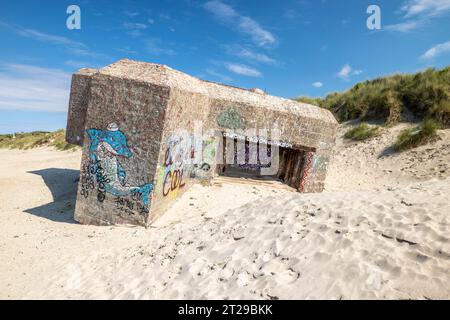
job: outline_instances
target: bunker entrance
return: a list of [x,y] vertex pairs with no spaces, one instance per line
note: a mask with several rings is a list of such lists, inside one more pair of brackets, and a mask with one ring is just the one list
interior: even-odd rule
[[[227,139],[224,137],[221,145],[223,153],[223,165],[219,167],[219,175],[238,178],[246,178],[254,180],[276,180],[296,189],[300,188],[301,182],[306,166],[306,162],[308,148],[294,148],[278,147],[278,155],[271,156],[271,144],[258,143],[236,139]],[[272,163],[274,161],[279,163]]]

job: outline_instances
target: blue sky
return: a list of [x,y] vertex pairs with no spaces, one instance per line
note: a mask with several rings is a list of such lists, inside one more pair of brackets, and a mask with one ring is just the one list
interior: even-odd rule
[[[81,67],[102,67],[122,58],[127,58],[165,64],[200,78],[248,88],[258,87],[272,94],[289,98],[301,95],[322,96],[334,91],[342,91],[361,81],[398,72],[415,72],[428,67],[440,68],[450,64],[450,0],[289,0],[285,1],[237,0],[197,1],[193,0],[123,1],[92,0],[76,1],[15,1],[1,1],[0,8],[0,35],[3,46],[0,55],[0,133],[35,130],[52,130],[65,127],[71,74]],[[66,26],[67,6],[77,4],[81,10],[81,30],[69,30]],[[369,30],[366,26],[368,5],[378,5],[381,10],[381,30]]]

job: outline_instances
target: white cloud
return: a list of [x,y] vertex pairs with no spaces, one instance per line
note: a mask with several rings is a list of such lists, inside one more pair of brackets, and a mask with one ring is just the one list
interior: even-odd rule
[[124,47],[122,48],[118,48],[114,49],[116,50],[123,53],[128,54],[137,54],[138,52],[134,50],[133,50],[129,47]]
[[386,25],[384,28],[389,31],[396,32],[406,33],[416,29],[422,26],[422,22],[420,21],[407,21],[401,23],[390,25]]
[[91,68],[93,67],[92,63],[85,61],[72,60],[68,60],[63,63],[68,66],[76,69],[87,68]]
[[204,8],[208,11],[212,13],[216,18],[223,22],[228,24],[232,27],[237,29],[238,31],[251,37],[254,43],[260,46],[274,45],[277,41],[276,37],[270,32],[261,27],[258,22],[251,18],[243,15],[239,13],[232,7],[218,0],[213,0],[205,3]]
[[70,47],[87,48],[83,43],[66,38],[66,37],[54,35],[49,34],[38,31],[37,30],[24,28],[6,23],[0,21],[0,26],[5,27],[12,30],[19,35],[39,41],[53,44],[66,46]]
[[62,112],[67,111],[70,88],[71,74],[56,69],[52,69],[20,64],[5,64],[0,66],[0,109],[51,111],[54,112]]
[[436,45],[425,52],[421,57],[421,59],[428,60],[428,59],[432,59],[440,55],[447,54],[449,54],[450,52],[450,41],[447,41],[447,42],[439,44]]
[[145,24],[141,23],[128,22],[124,22],[126,23],[123,23],[123,26],[127,31],[128,29],[127,34],[133,37],[139,37],[143,35],[142,31],[147,29],[149,27]]
[[172,17],[170,15],[163,13],[162,13],[159,15],[160,19],[171,21],[173,21]]
[[262,63],[272,64],[276,64],[276,60],[270,57],[265,54],[255,52],[249,49],[238,46],[225,46],[226,49],[228,54],[236,56],[245,59]]
[[443,14],[450,10],[450,0],[409,0],[401,8],[407,18],[410,17],[424,14],[428,16],[435,16]]
[[126,22],[123,24],[124,28],[128,29],[132,29],[143,30],[147,29],[148,26],[142,23],[138,23]]
[[440,16],[450,11],[450,0],[407,0],[400,9],[403,14],[404,21],[396,24],[386,25],[383,29],[388,31],[406,33],[424,26],[428,21],[434,17]]
[[252,77],[261,77],[262,73],[256,69],[242,64],[231,63],[227,63],[226,65],[227,69],[234,73],[241,75]]
[[344,80],[349,80],[351,76],[355,76],[360,75],[364,72],[361,70],[353,70],[353,69],[349,64],[345,64],[347,65],[343,66],[336,76]]
[[145,47],[147,52],[153,55],[157,56],[164,55],[168,55],[172,56],[176,54],[175,50],[163,48],[160,45],[161,42],[160,39],[154,38],[145,41]]
[[314,82],[312,85],[314,86],[312,87],[319,88],[323,87],[323,83],[321,82]]
[[337,75],[339,77],[343,79],[348,79],[352,70],[351,66],[347,64],[341,69]]
[[17,34],[21,36],[33,39],[33,40],[51,44],[61,46],[66,48],[69,53],[82,56],[88,56],[96,58],[105,58],[105,55],[95,53],[90,50],[86,45],[81,42],[70,39],[62,36],[54,35],[42,32],[37,30],[25,28],[19,26],[13,25],[0,21],[0,27],[4,27],[11,30]]
[[124,11],[124,14],[130,17],[134,17],[139,15],[141,13],[133,11],[126,10],[128,11]]
[[275,37],[268,31],[264,29],[254,20],[248,17],[243,17],[240,18],[239,26],[239,30],[244,33],[250,35],[252,39],[257,45],[262,46],[274,44],[276,43]]
[[231,6],[227,5],[220,1],[215,0],[206,2],[204,6],[206,10],[208,10],[219,18],[225,20],[238,17],[240,16]]
[[215,69],[209,68],[205,70],[206,73],[212,76],[222,82],[232,82],[232,78],[226,75],[224,75],[218,72]]

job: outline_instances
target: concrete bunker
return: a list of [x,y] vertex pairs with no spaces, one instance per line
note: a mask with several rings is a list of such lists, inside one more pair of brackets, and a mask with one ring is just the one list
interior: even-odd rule
[[333,115],[327,110],[314,106],[268,95],[260,91],[243,89],[200,80],[166,66],[128,60],[122,60],[99,70],[83,69],[73,75],[72,81],[67,129],[67,141],[83,146],[82,161],[75,213],[75,219],[81,223],[96,224],[134,224],[147,226],[157,219],[176,198],[193,184],[199,181],[208,181],[223,173],[241,176],[263,175],[283,181],[300,192],[319,192],[323,190],[328,164],[336,135],[337,123]]

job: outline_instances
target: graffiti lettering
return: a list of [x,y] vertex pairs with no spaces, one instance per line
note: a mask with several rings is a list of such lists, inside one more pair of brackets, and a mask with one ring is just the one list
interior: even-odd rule
[[167,171],[164,179],[163,190],[163,195],[166,196],[170,193],[168,192],[174,191],[179,188],[181,188],[185,186],[185,182],[183,180],[183,170],[179,170],[177,169],[173,171]]

